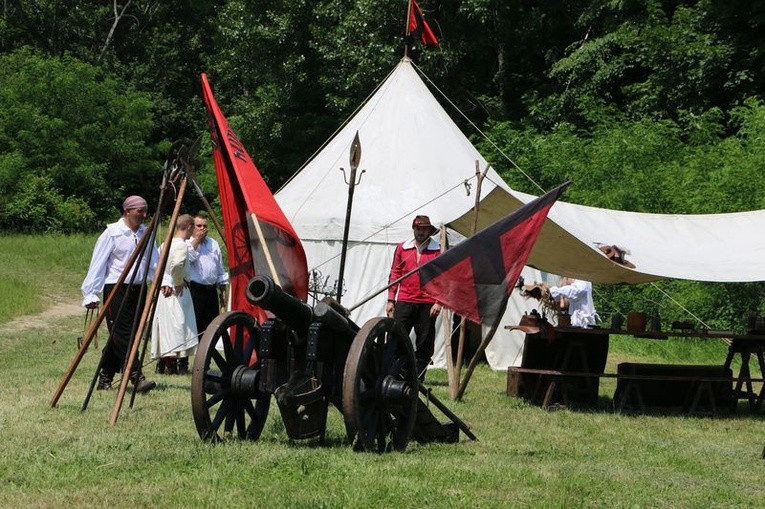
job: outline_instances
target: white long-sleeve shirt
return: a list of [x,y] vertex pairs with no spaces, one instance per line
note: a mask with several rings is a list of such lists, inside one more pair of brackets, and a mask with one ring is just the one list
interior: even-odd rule
[[595,325],[599,318],[595,310],[592,295],[592,284],[588,281],[578,280],[574,280],[569,284],[558,287],[550,287],[550,295],[554,300],[561,296],[566,297],[569,301],[568,312],[571,318],[571,325],[575,327],[586,327],[589,325]]
[[220,287],[228,284],[229,277],[224,268],[221,250],[216,240],[208,236],[199,245],[195,250],[191,240],[186,241],[189,248],[190,276],[190,281],[206,285],[216,285]]
[[[96,243],[86,277],[81,287],[83,298],[82,305],[85,306],[93,302],[99,302],[98,293],[102,293],[104,285],[116,283],[124,270],[129,259],[146,230],[145,225],[141,225],[136,232],[132,232],[122,217],[119,221],[109,224],[99,237]],[[136,262],[125,279],[123,284],[130,284],[133,273],[137,272],[133,284],[138,284],[144,280],[146,261],[145,257],[140,264]],[[150,246],[151,258],[147,280],[152,281],[158,260],[158,252],[156,246]]]

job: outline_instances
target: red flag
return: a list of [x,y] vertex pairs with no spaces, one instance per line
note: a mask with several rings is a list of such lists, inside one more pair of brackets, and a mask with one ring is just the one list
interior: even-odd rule
[[411,0],[409,10],[407,30],[407,35],[414,34],[416,38],[420,39],[424,45],[433,45],[439,47],[439,42],[434,33],[428,24],[424,19],[421,9],[415,0]]
[[279,206],[246,150],[224,117],[215,99],[205,73],[201,75],[204,100],[208,111],[208,120],[213,146],[213,153],[221,201],[230,274],[232,310],[248,311],[262,321],[266,314],[246,300],[246,284],[255,274],[269,274],[288,293],[302,300],[307,301],[308,275],[306,257],[300,240]]
[[477,323],[492,326],[500,319],[513,288],[535,243],[550,208],[571,182],[567,182],[522,207],[424,265],[419,271],[421,287],[443,305]]

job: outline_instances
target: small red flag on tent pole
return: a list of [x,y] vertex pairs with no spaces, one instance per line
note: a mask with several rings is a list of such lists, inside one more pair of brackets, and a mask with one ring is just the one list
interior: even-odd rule
[[246,300],[246,285],[255,274],[269,274],[288,293],[302,300],[307,301],[308,274],[305,252],[299,239],[240,140],[228,124],[213,96],[206,74],[201,74],[203,96],[208,112],[208,119],[225,229],[225,243],[227,248],[231,287],[231,309],[249,312],[261,321],[266,315]]
[[501,318],[508,299],[544,224],[549,210],[571,182],[567,182],[534,200],[425,264],[419,270],[420,286],[439,303],[474,322],[492,326]]
[[424,19],[421,9],[415,0],[410,0],[407,25],[407,35],[413,34],[415,38],[419,38],[424,45],[432,45],[439,47],[439,42],[434,33],[429,25]]

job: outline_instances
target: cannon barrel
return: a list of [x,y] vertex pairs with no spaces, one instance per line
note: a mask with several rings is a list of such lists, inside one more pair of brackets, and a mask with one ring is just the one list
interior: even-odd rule
[[360,328],[353,322],[334,309],[330,303],[321,301],[317,303],[314,309],[314,317],[330,328],[334,332],[347,338],[350,343],[353,339]]
[[300,335],[306,333],[313,319],[313,311],[309,305],[283,291],[281,287],[275,283],[271,277],[266,275],[258,275],[249,280],[246,290],[246,296],[249,302],[271,312],[280,320],[285,323]]

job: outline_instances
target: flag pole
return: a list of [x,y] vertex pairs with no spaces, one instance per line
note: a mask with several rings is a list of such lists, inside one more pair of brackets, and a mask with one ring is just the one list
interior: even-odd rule
[[407,4],[407,10],[405,32],[404,57],[408,57],[409,43],[409,37],[410,33],[409,29],[410,25],[410,20],[412,9],[412,0],[409,0]]
[[395,280],[391,282],[386,286],[374,292],[353,306],[347,309],[349,313],[353,311],[374,298],[391,287],[399,283],[403,280],[418,272],[424,266],[421,265],[412,270]]
[[[463,395],[472,376],[473,371],[477,365],[479,356],[483,353],[493,338],[498,328],[501,317],[500,315],[487,333],[487,334],[480,344],[469,364],[464,378],[460,383],[457,393],[453,399],[456,401],[461,401]],[[504,305],[507,306],[507,300]]]
[[186,173],[187,178],[192,185],[197,195],[202,202],[205,209],[213,222],[216,229],[221,238],[225,239],[223,228],[218,219],[209,202],[204,195],[203,191],[199,185],[193,165],[188,165]]

